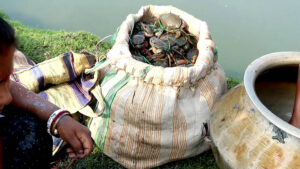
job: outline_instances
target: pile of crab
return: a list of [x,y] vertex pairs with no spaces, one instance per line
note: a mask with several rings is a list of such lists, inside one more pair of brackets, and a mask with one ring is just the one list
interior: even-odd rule
[[130,35],[130,50],[134,59],[147,63],[152,65],[165,67],[182,66],[189,66],[194,64],[196,60],[198,55],[198,51],[196,46],[197,42],[195,36],[185,31],[186,24],[180,17],[171,13],[158,16],[160,17],[152,22],[142,22],[142,21],[135,23]]

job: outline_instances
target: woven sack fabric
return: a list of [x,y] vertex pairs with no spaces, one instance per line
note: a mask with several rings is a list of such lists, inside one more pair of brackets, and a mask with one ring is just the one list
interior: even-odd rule
[[[215,102],[223,93],[226,89],[226,81],[224,72],[220,66],[216,63],[215,48],[206,23],[178,9],[171,6],[145,6],[140,9],[137,14],[130,14],[122,24],[117,35],[115,43],[113,47],[107,55],[107,61],[98,68],[94,68],[94,71],[98,70],[99,74],[103,75],[100,85],[106,107],[101,116],[91,119],[88,124],[95,142],[105,154],[127,168],[151,168],[172,161],[195,156],[209,148],[209,144],[206,140],[207,132],[204,126],[208,121],[211,115],[211,110]],[[128,44],[129,38],[129,34],[135,22],[149,18],[158,16],[169,12],[179,15],[188,25],[188,31],[196,36],[198,40],[197,47],[199,51],[199,56],[194,66],[186,67],[170,67],[166,68],[155,66],[140,62],[132,58]]]

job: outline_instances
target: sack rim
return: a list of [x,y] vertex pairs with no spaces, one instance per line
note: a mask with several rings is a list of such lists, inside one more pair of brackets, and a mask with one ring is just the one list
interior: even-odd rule
[[[179,9],[172,6],[159,6],[149,5],[147,6],[142,6],[139,11],[135,14],[129,14],[126,19],[121,25],[117,36],[116,41],[112,48],[107,55],[108,60],[111,60],[112,65],[115,65],[117,69],[124,69],[127,73],[131,74],[136,77],[144,79],[145,82],[150,83],[159,84],[178,85],[180,86],[186,83],[193,83],[205,77],[211,70],[214,66],[216,62],[215,50],[215,45],[211,38],[207,23],[198,19],[191,15]],[[196,62],[194,66],[188,67],[166,67],[156,66],[145,63],[138,61],[133,58],[129,49],[129,33],[135,21],[139,21],[148,11],[153,15],[161,14],[170,12],[175,14],[179,16],[187,23],[189,31],[193,30],[193,34],[198,38],[197,47],[199,51],[198,57]]]

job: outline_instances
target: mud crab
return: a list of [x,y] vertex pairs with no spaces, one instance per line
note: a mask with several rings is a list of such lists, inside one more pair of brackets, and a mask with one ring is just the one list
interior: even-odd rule
[[178,38],[179,38],[184,30],[182,29],[184,29],[186,25],[184,21],[178,16],[172,13],[170,13],[166,14],[160,15],[159,20],[160,24],[165,28],[167,32],[175,33],[175,37]]
[[198,52],[196,44],[197,42],[195,38],[190,34],[185,32],[186,24],[180,17],[171,13],[160,15],[158,19],[150,21],[141,21],[137,22],[134,28],[130,37],[130,49],[134,59],[154,65],[159,66],[165,67],[180,66],[187,66],[195,63],[197,58]]
[[145,35],[144,37],[143,33],[139,33],[132,36],[132,42],[135,48],[139,49],[143,47],[144,45],[145,39]]
[[141,29],[142,31],[143,29],[145,37],[153,37],[154,35],[154,26],[151,24],[147,24],[142,22],[140,23]]
[[149,42],[151,47],[149,50],[151,50],[154,54],[157,57],[161,57],[165,56],[164,51],[168,49],[168,44],[164,41],[156,37],[152,37]]

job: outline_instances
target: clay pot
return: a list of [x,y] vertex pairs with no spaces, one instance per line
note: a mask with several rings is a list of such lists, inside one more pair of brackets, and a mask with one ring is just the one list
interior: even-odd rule
[[300,63],[300,52],[281,52],[266,55],[256,60],[249,65],[245,73],[244,82],[232,89],[220,99],[213,109],[213,115],[210,121],[210,131],[213,151],[220,168],[226,168],[247,169],[256,168],[273,169],[282,168],[295,169],[300,168],[300,129],[293,126],[288,123],[292,114],[295,94],[298,69],[297,64]]

